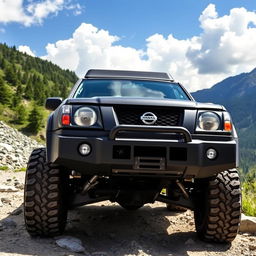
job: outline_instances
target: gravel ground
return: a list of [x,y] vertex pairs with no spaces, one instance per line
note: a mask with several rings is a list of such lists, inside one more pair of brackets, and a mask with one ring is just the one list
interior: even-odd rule
[[146,205],[139,210],[134,212],[126,211],[116,204],[108,202],[100,203],[82,207],[70,211],[65,236],[71,236],[80,239],[86,251],[79,254],[59,247],[56,243],[57,238],[45,239],[40,238],[32,239],[27,233],[24,226],[22,205],[23,201],[23,194],[22,185],[24,182],[24,172],[17,173],[9,171],[0,171],[0,185],[9,185],[18,187],[18,192],[0,192],[0,255],[25,256],[31,255],[50,256],[86,255],[89,256],[119,256],[134,255],[145,256],[149,255],[156,256],[187,256],[219,255],[222,256],[228,255],[232,256],[243,255],[256,256],[256,236],[248,234],[239,234],[231,245],[222,245],[205,243],[199,240],[196,236],[192,212],[188,211],[185,213],[171,213],[167,211],[164,204],[160,203],[156,203],[153,205]]

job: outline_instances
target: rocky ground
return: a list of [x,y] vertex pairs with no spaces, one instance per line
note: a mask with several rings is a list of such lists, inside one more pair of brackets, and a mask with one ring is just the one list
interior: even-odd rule
[[[145,206],[138,211],[132,212],[124,210],[116,204],[108,202],[95,204],[78,208],[69,213],[67,228],[64,237],[68,236],[68,241],[59,240],[61,237],[49,239],[42,238],[32,239],[25,230],[22,205],[23,201],[23,196],[24,172],[15,173],[12,171],[1,171],[0,176],[1,184],[0,191],[5,191],[9,190],[9,192],[0,192],[0,255],[24,256],[33,255],[47,256],[51,255],[58,256],[78,255],[95,256],[119,256],[134,255],[145,256],[149,255],[156,256],[188,256],[219,255],[223,256],[245,255],[256,256],[256,234],[240,233],[231,245],[222,245],[206,243],[201,241],[196,237],[193,216],[190,210],[183,214],[175,213],[171,213],[167,211],[164,204],[160,203]],[[80,253],[75,253],[68,249],[61,248],[60,245],[75,246],[69,238],[78,238],[78,246],[82,252]]]
[[[153,205],[147,205],[135,212],[127,211],[116,204],[105,202],[82,207],[69,212],[67,227],[64,236],[53,238],[31,238],[25,230],[23,215],[23,192],[25,172],[15,172],[16,168],[24,167],[32,148],[37,147],[37,143],[32,141],[4,124],[0,121],[0,167],[8,165],[9,170],[0,170],[0,256],[16,256],[20,255],[25,256],[35,255],[46,256],[68,256],[75,255],[98,256],[164,256],[210,256],[217,255],[221,256],[256,255],[256,233],[240,233],[231,245],[206,243],[199,240],[196,236],[192,212],[178,213],[168,212],[163,203],[157,203]],[[251,222],[246,222],[248,227],[252,227]],[[73,251],[80,251],[79,254]]]

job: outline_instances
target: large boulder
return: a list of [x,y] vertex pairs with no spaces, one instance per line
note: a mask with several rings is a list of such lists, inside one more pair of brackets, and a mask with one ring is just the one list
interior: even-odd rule
[[256,233],[256,217],[248,216],[247,216],[243,214],[242,215],[240,227],[240,232],[252,233]]

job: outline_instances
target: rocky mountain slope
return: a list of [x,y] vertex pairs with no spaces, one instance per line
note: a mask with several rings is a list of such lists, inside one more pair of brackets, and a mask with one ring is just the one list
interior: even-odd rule
[[26,167],[27,162],[30,154],[34,148],[43,147],[34,140],[33,140],[7,125],[4,122],[0,121],[0,170],[3,169],[17,170]]

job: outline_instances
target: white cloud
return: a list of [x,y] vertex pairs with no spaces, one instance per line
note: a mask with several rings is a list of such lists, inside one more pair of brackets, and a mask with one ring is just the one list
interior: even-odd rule
[[72,10],[75,15],[81,13],[82,7],[78,4],[72,4],[72,0],[46,0],[38,2],[33,0],[26,4],[25,5],[24,0],[0,0],[0,23],[6,23],[15,22],[20,23],[26,26],[29,26],[33,24],[41,24],[45,18],[46,18],[51,14],[57,15],[59,11],[65,10]]
[[58,41],[53,44],[48,44],[46,48],[48,54],[43,57],[65,68],[73,70],[82,77],[89,68],[107,68],[145,70],[166,71],[171,73],[175,79],[181,82],[191,91],[208,87],[228,76],[237,74],[255,68],[256,64],[256,51],[254,50],[256,43],[256,13],[248,11],[243,8],[233,8],[228,15],[219,17],[214,5],[210,4],[202,13],[199,19],[202,30],[202,34],[183,40],[176,39],[171,33],[167,38],[160,34],[155,34],[146,39],[146,50],[144,51],[122,46],[117,36],[111,35],[108,31],[99,29],[90,24],[82,23],[75,31],[70,39]]
[[200,17],[201,26],[203,29],[203,33],[196,39],[200,45],[200,48],[196,49],[189,49],[187,55],[193,64],[193,65],[197,67],[200,74],[230,74],[254,68],[256,64],[256,52],[252,50],[256,44],[256,12],[250,12],[243,8],[235,8],[231,10],[229,15],[219,17],[215,10],[215,6],[211,4],[205,10]]
[[27,16],[24,12],[23,5],[23,0],[7,0],[9,1],[4,0],[0,0],[0,22],[4,23],[13,22],[17,22],[22,23],[26,25],[29,25],[31,22],[32,18],[31,16]]
[[19,51],[27,54],[31,56],[35,57],[35,55],[33,51],[31,50],[29,46],[24,45],[20,45],[18,48]]
[[121,45],[112,45],[120,39],[118,37],[110,35],[108,31],[98,29],[90,24],[82,23],[75,31],[71,39],[58,41],[54,44],[48,44],[46,48],[48,54],[44,57],[61,66],[61,67],[73,70],[80,76],[84,75],[85,71],[91,67],[104,68],[106,67],[111,68],[127,68],[125,69],[141,68],[146,62],[142,60],[142,51],[138,51],[132,48],[120,46]]
[[61,10],[63,9],[64,4],[64,0],[46,0],[42,2],[33,2],[28,5],[26,9],[33,17],[36,22],[41,23],[42,23],[43,19],[47,17],[50,13],[57,13]]
[[83,7],[78,3],[76,4],[71,4],[67,6],[66,7],[67,10],[72,10],[74,15],[77,16],[81,14],[82,14],[84,7]]

